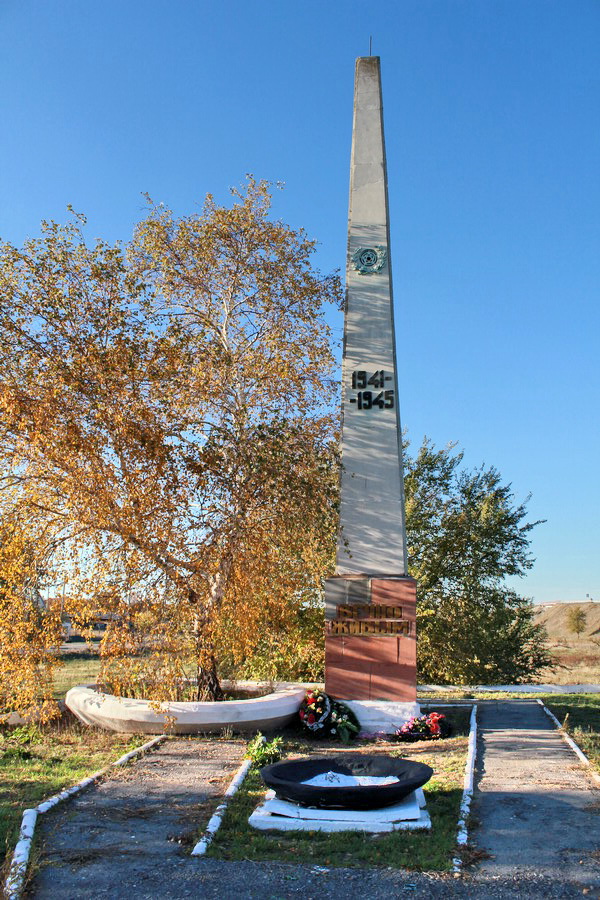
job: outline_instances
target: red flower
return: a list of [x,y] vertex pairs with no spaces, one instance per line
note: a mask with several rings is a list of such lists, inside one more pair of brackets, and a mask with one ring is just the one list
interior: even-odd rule
[[304,710],[300,709],[299,711],[299,715],[301,719],[304,719],[305,715],[305,714]]
[[315,716],[311,713],[310,713],[307,718],[307,721],[309,725],[314,723],[315,721]]

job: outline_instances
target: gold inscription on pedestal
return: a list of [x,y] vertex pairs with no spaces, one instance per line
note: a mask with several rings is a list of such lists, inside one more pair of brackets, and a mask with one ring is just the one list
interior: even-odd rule
[[329,622],[329,633],[335,635],[408,635],[410,630],[410,623],[402,619],[402,608],[379,605],[365,605],[355,604],[336,607],[337,617]]

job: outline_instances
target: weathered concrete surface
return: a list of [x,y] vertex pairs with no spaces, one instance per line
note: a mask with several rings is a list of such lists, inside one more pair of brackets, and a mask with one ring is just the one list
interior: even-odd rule
[[190,862],[189,852],[199,829],[208,819],[207,805],[214,805],[214,798],[222,795],[243,757],[246,746],[246,740],[192,740],[178,739],[167,742],[132,765],[117,770],[110,776],[38,820],[36,836],[41,848],[40,870],[31,888],[34,896],[56,900],[68,898],[142,896],[178,896],[167,892],[169,884],[177,885],[177,871]]
[[[401,431],[398,397],[385,147],[379,57],[362,57],[356,61],[350,185],[342,379],[342,414],[340,528],[336,566],[336,575],[407,575]],[[370,271],[359,271],[354,256],[364,251],[378,253],[382,265]],[[364,388],[370,399],[362,403]]]
[[473,835],[474,843],[491,855],[481,863],[480,873],[486,876],[503,877],[518,874],[540,874],[547,878],[600,887],[600,793],[584,767],[562,739],[540,706],[534,700],[483,702],[479,707],[478,777],[472,813],[481,823]]

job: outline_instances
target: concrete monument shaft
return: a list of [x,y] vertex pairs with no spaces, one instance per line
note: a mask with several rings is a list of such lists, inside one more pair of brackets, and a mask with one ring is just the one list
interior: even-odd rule
[[343,365],[342,370],[342,460],[340,524],[342,538],[338,547],[336,574],[407,574],[401,435],[396,367],[386,166],[379,61],[378,56],[357,59],[356,70],[350,188]]
[[342,457],[340,523],[335,577],[326,580],[326,691],[343,699],[412,701],[416,700],[416,582],[407,576],[406,542],[402,454],[393,309],[387,183],[379,57],[364,57],[356,61],[350,192],[342,386]]

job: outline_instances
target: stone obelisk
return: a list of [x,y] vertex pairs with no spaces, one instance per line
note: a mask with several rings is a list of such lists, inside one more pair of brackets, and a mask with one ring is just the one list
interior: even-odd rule
[[343,700],[395,702],[397,715],[416,713],[416,636],[415,629],[416,583],[407,573],[404,492],[392,286],[386,164],[379,57],[363,57],[356,61],[350,191],[342,386],[342,459],[340,525],[335,576],[326,580],[326,692]]

